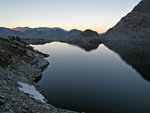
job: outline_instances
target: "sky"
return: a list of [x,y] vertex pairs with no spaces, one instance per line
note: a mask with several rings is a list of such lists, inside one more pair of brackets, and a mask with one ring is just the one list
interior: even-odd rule
[[133,9],[141,0],[0,0],[0,27],[6,27],[11,28],[20,27],[24,27],[26,26],[34,28],[35,27],[58,27],[66,29],[66,30],[77,29],[81,30],[90,29],[94,30],[100,33],[102,33],[106,31],[110,28],[114,26],[119,20]]

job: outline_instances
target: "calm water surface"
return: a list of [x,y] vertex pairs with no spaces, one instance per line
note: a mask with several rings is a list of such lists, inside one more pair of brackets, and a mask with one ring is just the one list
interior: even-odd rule
[[150,83],[142,78],[140,74],[137,73],[135,69],[128,65],[115,53],[102,44],[95,50],[88,52],[76,46],[58,42],[49,43],[44,45],[38,45],[33,47],[38,50],[42,52],[46,53],[50,55],[47,59],[50,63],[47,69],[43,72],[43,78],[39,81],[40,87],[44,96],[48,99],[49,103],[57,107],[71,110],[89,113],[150,113]]

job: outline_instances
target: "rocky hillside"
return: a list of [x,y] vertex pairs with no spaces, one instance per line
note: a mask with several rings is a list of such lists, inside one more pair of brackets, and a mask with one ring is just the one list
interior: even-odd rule
[[131,12],[121,19],[119,23],[118,22],[116,26],[115,26],[109,30],[103,35],[103,39],[108,40],[134,40],[138,41],[139,39],[139,41],[144,40],[150,40],[150,1],[148,0],[142,0]]
[[0,113],[73,113],[73,112],[56,108],[53,106],[46,103],[46,99],[40,94],[38,90],[39,90],[37,86],[36,81],[40,79],[42,75],[42,70],[49,64],[44,58],[48,56],[48,55],[42,53],[35,50],[31,47],[22,41],[17,38],[12,38],[8,40],[0,38]]

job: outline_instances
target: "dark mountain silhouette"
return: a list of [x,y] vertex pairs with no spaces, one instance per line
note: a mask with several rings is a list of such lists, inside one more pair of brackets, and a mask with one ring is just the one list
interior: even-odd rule
[[99,35],[96,31],[94,31],[87,29],[89,30],[86,30],[82,32],[78,35],[71,37],[68,39],[62,42],[65,42],[71,44],[76,45],[87,51],[90,51],[97,48],[99,46],[99,42],[100,43],[102,42],[98,39]]
[[99,35],[96,31],[88,30],[86,30],[84,31],[79,34],[75,36],[73,36],[68,39],[67,40],[67,41],[78,42],[89,42],[93,39],[95,39],[100,36]]

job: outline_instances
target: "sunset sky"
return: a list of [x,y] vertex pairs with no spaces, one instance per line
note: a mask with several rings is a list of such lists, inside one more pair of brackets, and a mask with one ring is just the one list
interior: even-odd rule
[[24,26],[33,27],[59,27],[63,28],[67,30],[74,29],[81,29],[79,30],[91,29],[99,32],[100,33],[104,32],[108,29],[115,25],[120,19],[133,9],[134,6],[138,4],[141,0],[0,0],[0,27],[7,27],[11,28],[18,27],[26,27]]

